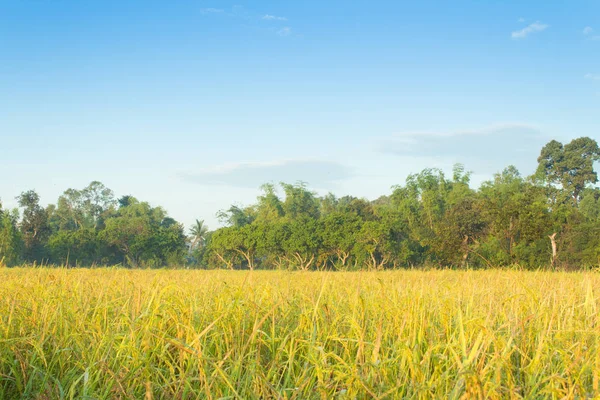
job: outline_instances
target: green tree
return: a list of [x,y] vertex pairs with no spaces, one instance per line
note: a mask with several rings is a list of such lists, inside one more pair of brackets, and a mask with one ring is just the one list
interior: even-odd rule
[[220,258],[225,262],[224,254],[237,253],[245,263],[247,268],[251,270],[255,269],[255,257],[258,246],[261,240],[260,235],[260,231],[254,223],[240,227],[230,227],[221,231],[213,239],[213,249],[218,252]]
[[325,254],[331,262],[332,266],[339,269],[346,269],[350,258],[353,252],[355,244],[355,233],[361,229],[362,221],[358,215],[352,213],[335,211],[327,214],[324,218],[322,226],[323,230],[322,235],[323,243],[323,247]]
[[205,246],[207,233],[208,233],[208,228],[204,221],[205,220],[200,220],[196,219],[194,225],[190,229],[190,234],[192,239],[191,248],[192,251],[197,248],[201,249]]
[[186,251],[186,238],[183,230],[183,226],[167,216],[164,210],[159,207],[151,207],[147,202],[139,202],[136,198],[129,197],[126,202],[121,202],[121,207],[117,210],[115,215],[105,220],[105,228],[100,233],[100,238],[120,251],[122,255],[123,262],[132,267],[155,267],[178,264],[182,264]]
[[485,221],[487,236],[481,246],[478,254],[484,258],[489,265],[497,266],[514,264],[527,265],[534,267],[545,265],[552,259],[548,238],[554,232],[550,205],[544,189],[522,178],[517,169],[511,166],[507,168],[500,174],[496,174],[493,181],[486,182],[481,186],[482,215]]
[[367,268],[371,270],[382,270],[391,261],[393,256],[392,243],[390,238],[391,230],[389,226],[379,221],[365,221],[362,225],[360,230],[355,233],[356,244],[354,248],[354,254],[358,261],[366,264]]
[[220,211],[217,214],[217,218],[223,223],[228,226],[235,227],[241,227],[249,224],[253,222],[255,218],[254,211],[250,208],[242,208],[238,206],[232,205],[229,209]]
[[16,212],[11,212],[2,209],[2,204],[0,201],[0,266],[13,266],[17,264],[21,261],[21,255],[23,248],[23,244],[20,232],[17,227],[17,222],[18,216]]
[[283,203],[283,210],[287,219],[292,220],[303,218],[307,218],[318,219],[320,215],[319,208],[319,202],[316,197],[314,192],[309,191],[307,188],[306,183],[302,182],[295,184],[289,184],[281,182],[281,185],[285,193],[285,199]]
[[436,226],[435,231],[436,235],[431,244],[432,250],[441,266],[466,266],[468,261],[469,256],[475,249],[484,232],[485,223],[483,218],[480,204],[475,196],[468,196],[456,202],[447,208],[444,217]]
[[256,242],[256,258],[260,260],[261,267],[268,269],[282,269],[288,264],[287,260],[284,245],[291,235],[289,222],[282,219],[280,219],[272,222],[264,223],[259,222],[255,226],[256,234],[258,238]]
[[284,252],[284,256],[289,266],[302,270],[309,270],[314,266],[322,247],[322,242],[320,221],[309,217],[306,217],[287,222],[289,231],[289,235],[285,239],[282,245]]
[[51,231],[48,221],[48,216],[46,210],[39,205],[40,197],[35,191],[31,190],[23,193],[17,197],[18,203],[22,210],[22,219],[20,224],[20,228],[24,242],[24,255],[26,259],[31,262],[41,262],[48,257],[45,246]]
[[284,216],[283,204],[281,200],[277,195],[274,184],[265,184],[261,186],[262,193],[258,198],[258,202],[256,208],[256,220],[263,222],[272,222],[277,220]]
[[76,230],[61,230],[52,234],[48,241],[48,248],[52,262],[61,265],[74,266],[107,265],[120,262],[119,258],[115,256],[115,253],[110,251],[108,244],[99,237],[99,232],[93,228],[84,228]]
[[232,226],[228,227],[222,228],[214,232],[208,246],[207,256],[209,260],[209,264],[217,268],[224,266],[229,269],[233,269],[241,262],[241,255],[238,250],[239,242],[239,232],[240,227]]
[[560,184],[565,191],[569,193],[575,204],[579,203],[580,195],[588,184],[594,184],[598,182],[597,174],[594,170],[593,163],[600,160],[600,150],[596,141],[588,137],[582,137],[573,140],[569,143],[565,145],[555,140],[551,141],[542,148],[538,161],[537,176],[550,184]]
[[114,192],[99,181],[92,181],[87,187],[82,190],[83,206],[84,213],[87,219],[91,222],[90,226],[100,230],[103,226],[104,220],[110,212],[112,212],[117,203],[114,197]]
[[436,246],[438,239],[439,224],[442,223],[448,204],[453,185],[452,181],[447,180],[443,172],[438,169],[425,169],[419,173],[410,175],[407,178],[405,187],[395,186],[389,203],[396,208],[397,215],[396,219],[398,223],[407,227],[409,231],[408,239],[414,243],[408,243],[403,252],[405,253],[409,248],[413,250],[412,259],[419,263],[432,262],[439,263]]
[[56,206],[48,207],[50,223],[54,231],[63,230],[75,230],[83,228],[94,228],[99,229],[103,227],[103,222],[109,212],[111,212],[116,204],[113,192],[98,181],[93,181],[85,188],[81,190],[71,189],[67,189],[59,198]]
[[483,218],[480,199],[475,191],[470,188],[470,173],[465,171],[464,167],[460,164],[455,164],[453,171],[453,180],[447,183],[447,190],[443,199],[444,207],[444,213],[442,218],[437,220],[434,227],[434,238],[428,242],[434,257],[441,266],[466,266],[470,255],[477,246],[484,232],[485,223]]

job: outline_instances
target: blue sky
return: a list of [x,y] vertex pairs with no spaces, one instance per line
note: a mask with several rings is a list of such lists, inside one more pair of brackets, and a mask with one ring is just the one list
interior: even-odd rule
[[15,206],[14,196],[35,187],[45,203],[54,202],[67,187],[84,188],[91,180],[100,180],[120,195],[129,194],[165,207],[171,215],[189,225],[197,217],[217,228],[216,212],[233,204],[251,204],[262,182],[303,180],[320,193],[351,194],[372,199],[389,192],[392,185],[403,183],[406,175],[430,166],[449,170],[456,161],[473,171],[476,185],[511,163],[527,175],[533,171],[541,146],[551,139],[566,141],[581,136],[600,137],[600,1],[397,2],[349,1],[260,1],[232,3],[223,1],[0,0],[0,196],[5,206]]

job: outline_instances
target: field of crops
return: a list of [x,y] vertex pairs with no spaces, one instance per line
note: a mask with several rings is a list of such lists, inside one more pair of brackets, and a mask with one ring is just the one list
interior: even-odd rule
[[412,271],[333,273],[310,272],[130,270],[0,269],[0,398],[132,398],[328,399],[333,398],[582,398],[599,396],[600,348],[597,296],[600,292],[600,276],[592,272],[570,273],[503,271]]

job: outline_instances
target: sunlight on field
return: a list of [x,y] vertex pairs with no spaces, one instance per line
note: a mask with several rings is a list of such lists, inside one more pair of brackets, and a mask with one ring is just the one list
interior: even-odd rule
[[297,272],[78,270],[52,269],[0,269],[0,398],[296,398],[489,398],[592,397],[598,394],[600,359],[597,296],[600,291],[600,276],[593,273],[568,273],[500,271],[412,271],[337,273]]

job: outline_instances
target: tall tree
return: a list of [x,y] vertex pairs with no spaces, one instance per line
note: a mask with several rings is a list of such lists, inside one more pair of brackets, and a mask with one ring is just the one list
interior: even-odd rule
[[67,189],[59,198],[56,207],[49,208],[49,215],[51,223],[55,230],[75,230],[85,228],[101,228],[108,212],[116,205],[113,192],[98,181],[93,181],[85,188],[81,190],[71,189]]
[[241,254],[238,250],[240,236],[238,232],[240,227],[231,226],[222,228],[214,232],[209,243],[207,251],[207,257],[210,263],[216,268],[221,268],[224,266],[229,269],[234,269],[238,265],[241,260]]
[[348,261],[352,254],[355,244],[355,233],[361,229],[362,220],[357,215],[350,213],[336,211],[328,214],[323,220],[322,233],[324,250],[328,253],[329,258],[332,264],[335,268],[344,269],[348,268]]
[[294,220],[300,218],[309,218],[316,219],[320,216],[319,209],[319,203],[314,192],[308,191],[306,183],[302,182],[295,184],[289,184],[281,182],[281,185],[285,193],[285,199],[283,205],[283,209],[288,220]]
[[206,237],[208,232],[208,228],[204,221],[205,220],[200,220],[196,219],[194,225],[190,229],[190,234],[192,238],[191,249],[192,251],[197,248],[203,248],[206,242]]
[[542,149],[538,161],[537,176],[551,184],[561,184],[564,190],[568,192],[576,205],[579,203],[581,193],[588,184],[594,184],[598,182],[597,174],[594,170],[594,162],[600,161],[600,150],[596,141],[588,137],[582,137],[573,140],[566,145],[554,140],[545,145]]
[[249,208],[242,208],[238,206],[232,205],[228,210],[222,210],[217,213],[217,217],[220,221],[228,226],[237,227],[241,227],[249,224],[254,221],[255,217],[253,210]]
[[44,246],[50,234],[50,227],[48,223],[48,216],[46,210],[39,205],[40,197],[35,191],[31,190],[23,193],[17,197],[18,203],[22,210],[22,218],[20,228],[25,244],[25,258],[30,261],[42,262],[47,256]]
[[122,204],[116,214],[105,221],[106,227],[100,233],[100,238],[120,251],[123,256],[123,261],[131,267],[157,267],[172,264],[179,264],[183,262],[186,246],[186,240],[182,225],[169,218],[164,210],[159,207],[151,207],[147,202],[140,202],[132,197],[128,197],[126,205]]
[[269,183],[261,186],[262,194],[257,198],[258,202],[256,206],[256,220],[263,222],[270,222],[275,221],[284,216],[283,204],[276,192],[275,185]]
[[284,257],[290,266],[294,267],[301,270],[308,270],[313,267],[322,248],[322,239],[321,235],[322,229],[318,220],[304,217],[287,223],[289,230],[289,234],[282,245],[284,252]]
[[0,266],[11,266],[16,264],[21,260],[22,245],[22,241],[20,233],[17,228],[17,223],[18,215],[14,212],[2,209],[2,204],[0,201]]

